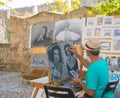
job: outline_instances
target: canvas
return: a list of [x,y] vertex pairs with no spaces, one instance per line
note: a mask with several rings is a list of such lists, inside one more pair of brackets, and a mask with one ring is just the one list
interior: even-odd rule
[[50,80],[52,81],[56,81],[65,79],[71,77],[78,77],[78,63],[76,57],[70,52],[68,48],[72,45],[73,45],[73,42],[65,42],[63,43],[56,43],[52,44],[49,46],[48,46],[47,50],[49,63],[50,71]]

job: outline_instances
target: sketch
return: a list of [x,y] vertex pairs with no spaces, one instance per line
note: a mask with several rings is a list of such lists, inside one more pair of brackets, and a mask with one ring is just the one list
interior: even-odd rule
[[65,60],[66,64],[64,64],[68,67],[67,68],[69,76],[71,76],[71,72],[75,72],[78,73],[78,65],[76,57],[69,51],[69,47],[72,45],[70,43],[66,43],[64,46],[64,49],[66,57],[66,62]]
[[120,39],[113,39],[112,44],[112,50],[115,51],[120,51]]
[[87,18],[87,26],[94,26],[95,24],[95,18]]
[[31,62],[30,65],[31,69],[35,69],[44,68],[48,67],[48,58],[46,53],[43,54],[43,53],[39,54],[33,54],[31,58]]
[[120,56],[106,56],[106,58],[105,58],[108,63],[109,67],[109,70],[114,71],[120,71]]
[[36,24],[35,24],[31,26],[30,39],[30,48],[36,47],[43,46],[46,44],[49,44],[53,42],[52,38],[53,40],[54,24],[56,23],[52,22],[50,23]]
[[100,37],[102,33],[100,32],[102,32],[102,28],[100,27],[96,27],[95,29],[95,33],[94,31],[95,35],[94,33],[95,37]]
[[63,41],[67,42],[72,41],[75,43],[73,44],[80,44],[82,39],[82,30],[85,25],[85,21],[84,23],[85,19],[84,18],[82,19],[76,18],[78,19],[61,20],[63,21],[56,22],[55,26],[54,35],[54,39],[55,37],[54,41]]
[[113,29],[111,28],[105,28],[101,29],[103,30],[102,35],[103,33],[103,37],[112,37]]
[[114,17],[112,16],[105,16],[104,19],[104,25],[112,25],[113,23]]
[[120,35],[120,28],[114,28],[114,29],[113,33],[114,37],[118,37],[119,39]]
[[[64,43],[56,43],[52,44],[49,46],[47,48],[48,57],[50,69],[50,79],[51,81],[55,81],[62,80],[68,78],[72,76],[70,73],[71,70],[73,70],[78,73],[77,61],[73,56],[73,54],[71,54],[68,48],[69,47],[71,47],[69,46],[74,44],[70,44],[73,42],[66,42]],[[71,66],[68,65],[71,63]]]
[[88,37],[93,36],[94,29],[92,28],[94,27],[86,27],[85,37]]
[[101,26],[103,25],[103,16],[96,16],[96,25]]
[[100,44],[101,48],[101,51],[110,51],[111,49],[111,41],[105,40],[101,40]]

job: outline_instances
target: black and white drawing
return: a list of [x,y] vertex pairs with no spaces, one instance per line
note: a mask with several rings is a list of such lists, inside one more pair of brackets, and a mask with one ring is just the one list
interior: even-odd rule
[[51,23],[35,24],[31,26],[30,39],[30,47],[32,48],[33,47],[37,47],[42,46],[46,44],[49,44],[53,42],[54,26],[55,23],[51,22]]
[[40,54],[33,54],[31,58],[31,62],[30,65],[31,69],[37,69],[44,68],[48,68],[48,58],[46,53],[42,53]]
[[120,56],[106,56],[105,58],[108,63],[109,67],[109,70],[112,71],[120,71]]
[[75,45],[76,44],[80,44],[82,40],[82,30],[85,25],[85,21],[84,23],[85,19],[84,18],[82,19],[76,18],[78,19],[61,20],[63,21],[56,22],[55,26],[54,35],[54,39],[55,37],[54,41],[67,41],[65,42],[73,41]]
[[72,74],[69,72],[73,70],[74,71],[77,73],[78,73],[78,68],[77,61],[75,57],[73,55],[69,50],[68,48],[70,47],[72,42],[68,43],[70,42],[67,42],[63,43],[57,43],[53,44],[47,48],[48,57],[49,61],[50,71],[50,79],[51,81],[55,81],[65,79],[73,76],[72,75]]

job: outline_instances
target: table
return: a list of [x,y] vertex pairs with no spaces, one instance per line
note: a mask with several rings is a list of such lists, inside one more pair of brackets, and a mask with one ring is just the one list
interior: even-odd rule
[[44,92],[44,85],[48,84],[49,83],[49,79],[48,76],[44,76],[46,77],[37,78],[39,79],[34,79],[29,81],[31,86],[35,87],[34,88],[31,98],[36,98],[40,89],[41,91],[43,89]]

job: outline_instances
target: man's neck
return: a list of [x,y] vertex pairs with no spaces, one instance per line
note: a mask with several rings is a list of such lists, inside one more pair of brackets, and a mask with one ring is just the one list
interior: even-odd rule
[[89,57],[91,58],[91,62],[99,61],[100,59],[100,57],[98,56],[91,56],[93,57]]

